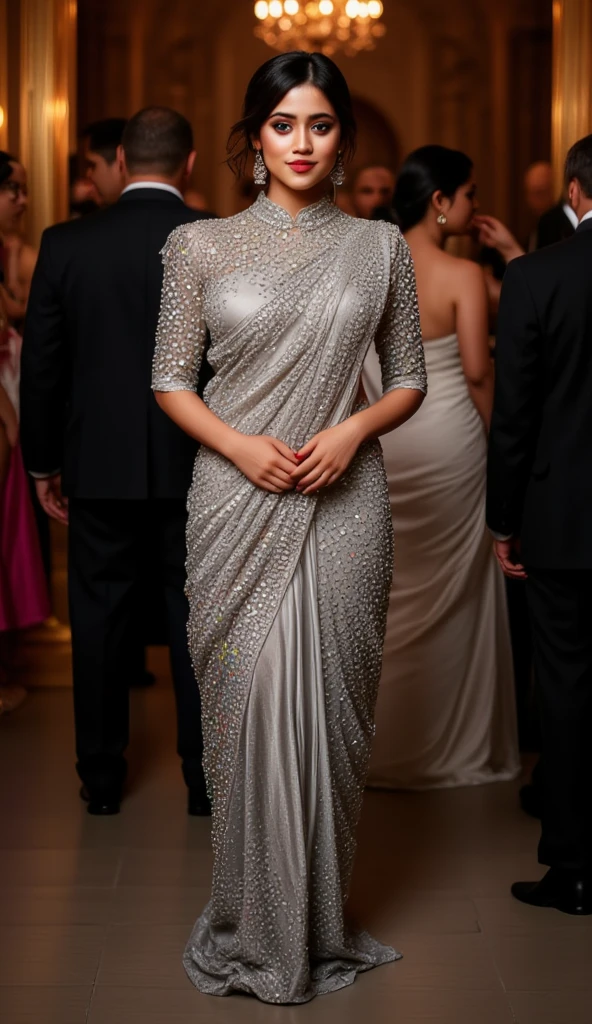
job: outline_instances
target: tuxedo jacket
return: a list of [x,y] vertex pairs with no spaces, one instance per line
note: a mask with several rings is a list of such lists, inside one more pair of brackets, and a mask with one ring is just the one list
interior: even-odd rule
[[56,225],[44,233],[32,284],[24,333],[21,374],[21,443],[26,467],[31,473],[46,474],[61,470],[63,491],[71,497],[93,499],[186,498],[197,447],[159,408],[151,390],[152,363],[163,275],[160,252],[170,232],[181,224],[212,215],[192,211],[172,192],[146,187],[123,194],[115,205],[87,218]]
[[539,220],[535,234],[535,249],[543,248],[569,238],[573,235],[575,230],[573,224],[566,215],[561,201],[545,213]]
[[512,261],[505,276],[500,303],[496,357],[496,382],[488,461],[487,521],[492,532],[521,538],[522,558],[526,566],[554,569],[592,569],[592,530],[589,523],[592,506],[592,219],[582,222],[570,239]]

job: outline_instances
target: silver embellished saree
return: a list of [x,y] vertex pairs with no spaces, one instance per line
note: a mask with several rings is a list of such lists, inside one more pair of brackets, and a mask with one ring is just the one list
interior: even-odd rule
[[[204,766],[213,802],[214,877],[211,900],[195,926],[183,959],[190,978],[201,991],[221,995],[242,990],[272,1003],[300,1003],[353,982],[356,973],[399,957],[395,950],[345,926],[343,911],[352,865],[355,835],[369,755],[392,566],[391,515],[380,444],[363,444],[342,480],[315,496],[268,493],[250,483],[230,462],[208,448],[199,451],[188,501],[188,577],[190,646],[203,704]],[[208,358],[215,372],[203,399],[220,418],[243,433],[274,435],[297,450],[319,430],[342,421],[354,408],[364,356],[374,340],[381,361],[384,391],[399,387],[426,389],[412,261],[398,229],[384,223],[353,220],[325,199],[302,211],[295,220],[261,194],[250,211],[225,220],[197,222],[173,231],[164,250],[165,278],[152,385],[157,391],[194,390],[208,328],[212,339]]]

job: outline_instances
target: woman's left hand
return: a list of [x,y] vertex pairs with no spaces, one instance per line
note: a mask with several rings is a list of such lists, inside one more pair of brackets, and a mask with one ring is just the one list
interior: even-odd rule
[[318,433],[303,447],[296,454],[300,464],[290,473],[298,491],[304,494],[311,494],[336,482],[348,468],[357,451],[362,439],[355,415],[335,426]]

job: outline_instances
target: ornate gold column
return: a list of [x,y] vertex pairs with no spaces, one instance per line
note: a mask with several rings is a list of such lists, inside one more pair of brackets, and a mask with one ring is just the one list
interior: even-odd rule
[[555,178],[558,193],[563,190],[563,170],[567,151],[576,140],[592,132],[592,0],[553,0],[553,90],[552,113],[552,147]]
[[20,157],[28,171],[31,201],[27,220],[29,238],[36,245],[44,228],[68,216],[68,155],[76,147],[76,34],[77,0],[20,0],[21,33],[20,108]]
[[4,150],[8,150],[8,72],[7,59],[8,47],[7,43],[8,39],[7,6],[6,0],[0,0],[0,149]]

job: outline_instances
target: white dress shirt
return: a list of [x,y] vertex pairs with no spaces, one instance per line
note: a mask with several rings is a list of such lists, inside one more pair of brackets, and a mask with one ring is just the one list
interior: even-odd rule
[[146,188],[155,189],[170,192],[183,201],[183,195],[177,188],[165,182],[145,180],[146,181],[137,182],[130,184],[122,191],[121,195],[125,195],[128,192]]
[[567,202],[563,204],[563,211],[565,215],[572,225],[575,231],[578,226],[578,219],[577,215],[571,206]]

